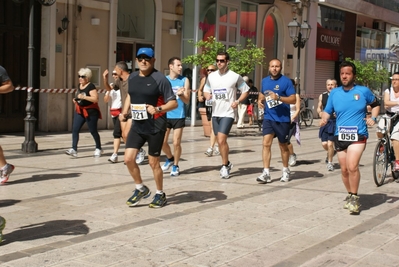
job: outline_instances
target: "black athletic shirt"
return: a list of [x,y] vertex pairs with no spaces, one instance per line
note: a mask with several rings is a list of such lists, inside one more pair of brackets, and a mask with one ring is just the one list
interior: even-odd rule
[[[147,104],[158,107],[166,103],[171,100],[176,100],[176,98],[170,83],[163,74],[154,69],[150,75],[146,76],[140,76],[138,71],[131,73],[128,80],[128,93],[130,97],[131,104]],[[153,116],[148,113],[148,120],[135,120],[132,126],[132,130],[133,130],[140,134],[152,134],[161,131],[166,131],[166,112],[156,114]]]

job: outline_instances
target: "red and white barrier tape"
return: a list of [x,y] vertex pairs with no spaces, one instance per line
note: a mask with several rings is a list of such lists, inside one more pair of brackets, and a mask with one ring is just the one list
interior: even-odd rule
[[[33,87],[15,87],[14,91],[15,90],[25,91],[37,93],[74,93],[78,90],[76,89],[43,89],[33,89]],[[97,92],[100,93],[105,93],[108,91],[105,89],[97,89]]]

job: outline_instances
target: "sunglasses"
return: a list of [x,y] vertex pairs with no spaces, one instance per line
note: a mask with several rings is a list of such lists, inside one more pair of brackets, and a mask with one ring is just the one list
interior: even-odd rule
[[84,79],[88,76],[82,75],[78,75],[78,78],[82,78]]
[[209,72],[213,72],[217,70],[215,69],[208,69],[205,71]]
[[148,57],[140,57],[138,58],[137,58],[139,62],[142,62],[144,60],[147,62],[151,61],[152,58]]
[[218,63],[221,62],[219,63],[224,63],[227,61],[224,59],[219,59],[221,60],[217,59],[216,58],[216,62]]

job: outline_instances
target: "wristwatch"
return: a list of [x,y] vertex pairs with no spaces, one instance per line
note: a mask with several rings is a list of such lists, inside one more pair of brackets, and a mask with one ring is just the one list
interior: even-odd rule
[[159,113],[160,112],[162,111],[162,107],[156,107],[156,109]]
[[277,97],[277,101],[280,101],[280,95],[276,93]]

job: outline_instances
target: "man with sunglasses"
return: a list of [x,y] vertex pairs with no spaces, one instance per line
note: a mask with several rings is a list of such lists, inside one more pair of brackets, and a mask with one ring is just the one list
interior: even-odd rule
[[[229,160],[228,156],[229,152],[229,147],[227,141],[228,135],[234,122],[235,115],[234,111],[240,103],[246,99],[248,95],[249,87],[240,75],[228,69],[229,55],[227,52],[221,52],[217,54],[216,60],[218,71],[209,74],[204,89],[204,95],[207,100],[212,99],[212,124],[214,133],[218,142],[220,154],[222,158],[222,167],[220,171],[220,177],[227,180],[230,176],[230,172],[233,165]],[[239,90],[243,93],[237,101],[236,98],[237,90]]]
[[160,165],[160,156],[167,125],[166,116],[166,112],[175,109],[178,105],[170,83],[165,76],[154,68],[155,59],[153,49],[148,47],[138,49],[136,60],[139,70],[130,74],[128,81],[128,94],[122,112],[121,119],[125,118],[129,115],[128,108],[131,108],[132,119],[135,120],[127,137],[125,153],[125,162],[130,173],[136,184],[134,192],[132,196],[127,200],[127,206],[136,206],[142,198],[148,198],[151,193],[148,187],[143,184],[139,166],[136,164],[135,159],[141,147],[148,141],[148,153],[149,165],[151,166],[156,186],[156,193],[152,201],[149,206],[151,208],[161,208],[167,203],[166,196],[163,190],[163,172]]

